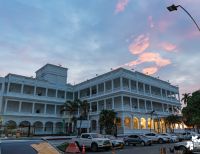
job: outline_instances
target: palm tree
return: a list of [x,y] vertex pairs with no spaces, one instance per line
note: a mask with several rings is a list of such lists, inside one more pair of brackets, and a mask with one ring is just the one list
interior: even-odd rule
[[102,110],[100,114],[99,120],[100,128],[100,134],[104,128],[104,131],[105,129],[106,134],[112,134],[113,130],[113,129],[115,126],[115,122],[114,122],[116,118],[116,112],[115,112],[112,110]]
[[185,105],[189,102],[188,101],[191,97],[191,93],[186,93],[182,94],[183,96],[184,97],[180,100],[183,101]]
[[78,104],[77,100],[73,101],[66,101],[62,107],[60,112],[63,113],[64,112],[68,112],[70,116],[70,122],[73,122],[74,124],[73,132],[75,130],[76,126],[76,120],[77,122],[76,114],[78,113],[76,113],[78,110]]
[[170,129],[171,133],[174,132],[175,124],[180,124],[182,121],[182,117],[181,117],[177,115],[170,115],[166,117],[165,120],[165,125],[168,125],[169,129]]
[[82,124],[82,120],[88,120],[89,106],[89,102],[88,104],[87,100],[81,101],[79,99],[79,106],[80,118],[79,116],[80,120],[79,135],[81,134],[82,129],[81,128]]

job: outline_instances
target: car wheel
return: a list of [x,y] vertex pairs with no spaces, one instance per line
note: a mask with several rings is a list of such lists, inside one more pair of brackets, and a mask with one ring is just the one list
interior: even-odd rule
[[153,144],[149,143],[149,147],[150,146]]
[[187,154],[187,150],[184,146],[180,146],[179,149],[182,153],[183,154]]
[[141,143],[142,146],[145,146],[145,142],[143,140]]
[[158,141],[160,144],[163,144],[163,139],[160,138]]
[[92,143],[91,148],[91,149],[93,152],[97,152],[98,150],[98,145],[96,143]]

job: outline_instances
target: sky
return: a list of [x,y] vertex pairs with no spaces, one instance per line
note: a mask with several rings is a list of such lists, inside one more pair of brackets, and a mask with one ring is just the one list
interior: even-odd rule
[[107,72],[113,69],[121,67],[131,70],[139,71],[154,77],[158,77],[163,80],[168,81],[174,85],[178,85],[181,94],[191,92],[200,89],[200,67],[199,63],[200,59],[200,33],[195,25],[186,13],[180,8],[176,11],[170,12],[165,8],[172,4],[181,5],[191,14],[200,26],[200,13],[199,8],[200,4],[200,0],[99,0],[0,0],[0,76],[3,77],[9,73],[13,73],[28,76],[35,76],[35,71],[47,63],[61,65],[68,68],[68,83],[75,84],[81,82]]

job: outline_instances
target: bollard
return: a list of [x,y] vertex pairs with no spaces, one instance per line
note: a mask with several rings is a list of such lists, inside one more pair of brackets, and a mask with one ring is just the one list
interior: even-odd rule
[[114,147],[113,149],[112,147],[112,154],[116,154],[115,151]]
[[83,143],[82,150],[82,154],[85,154],[85,145]]

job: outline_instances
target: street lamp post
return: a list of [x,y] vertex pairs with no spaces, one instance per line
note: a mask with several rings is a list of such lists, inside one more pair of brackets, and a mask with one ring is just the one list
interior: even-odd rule
[[177,6],[173,4],[173,5],[167,7],[167,8],[170,12],[173,11],[177,11],[178,6],[179,7],[185,11],[187,13],[194,23],[199,31],[200,31],[200,28],[194,19],[191,15],[185,8],[180,5],[177,5]]

